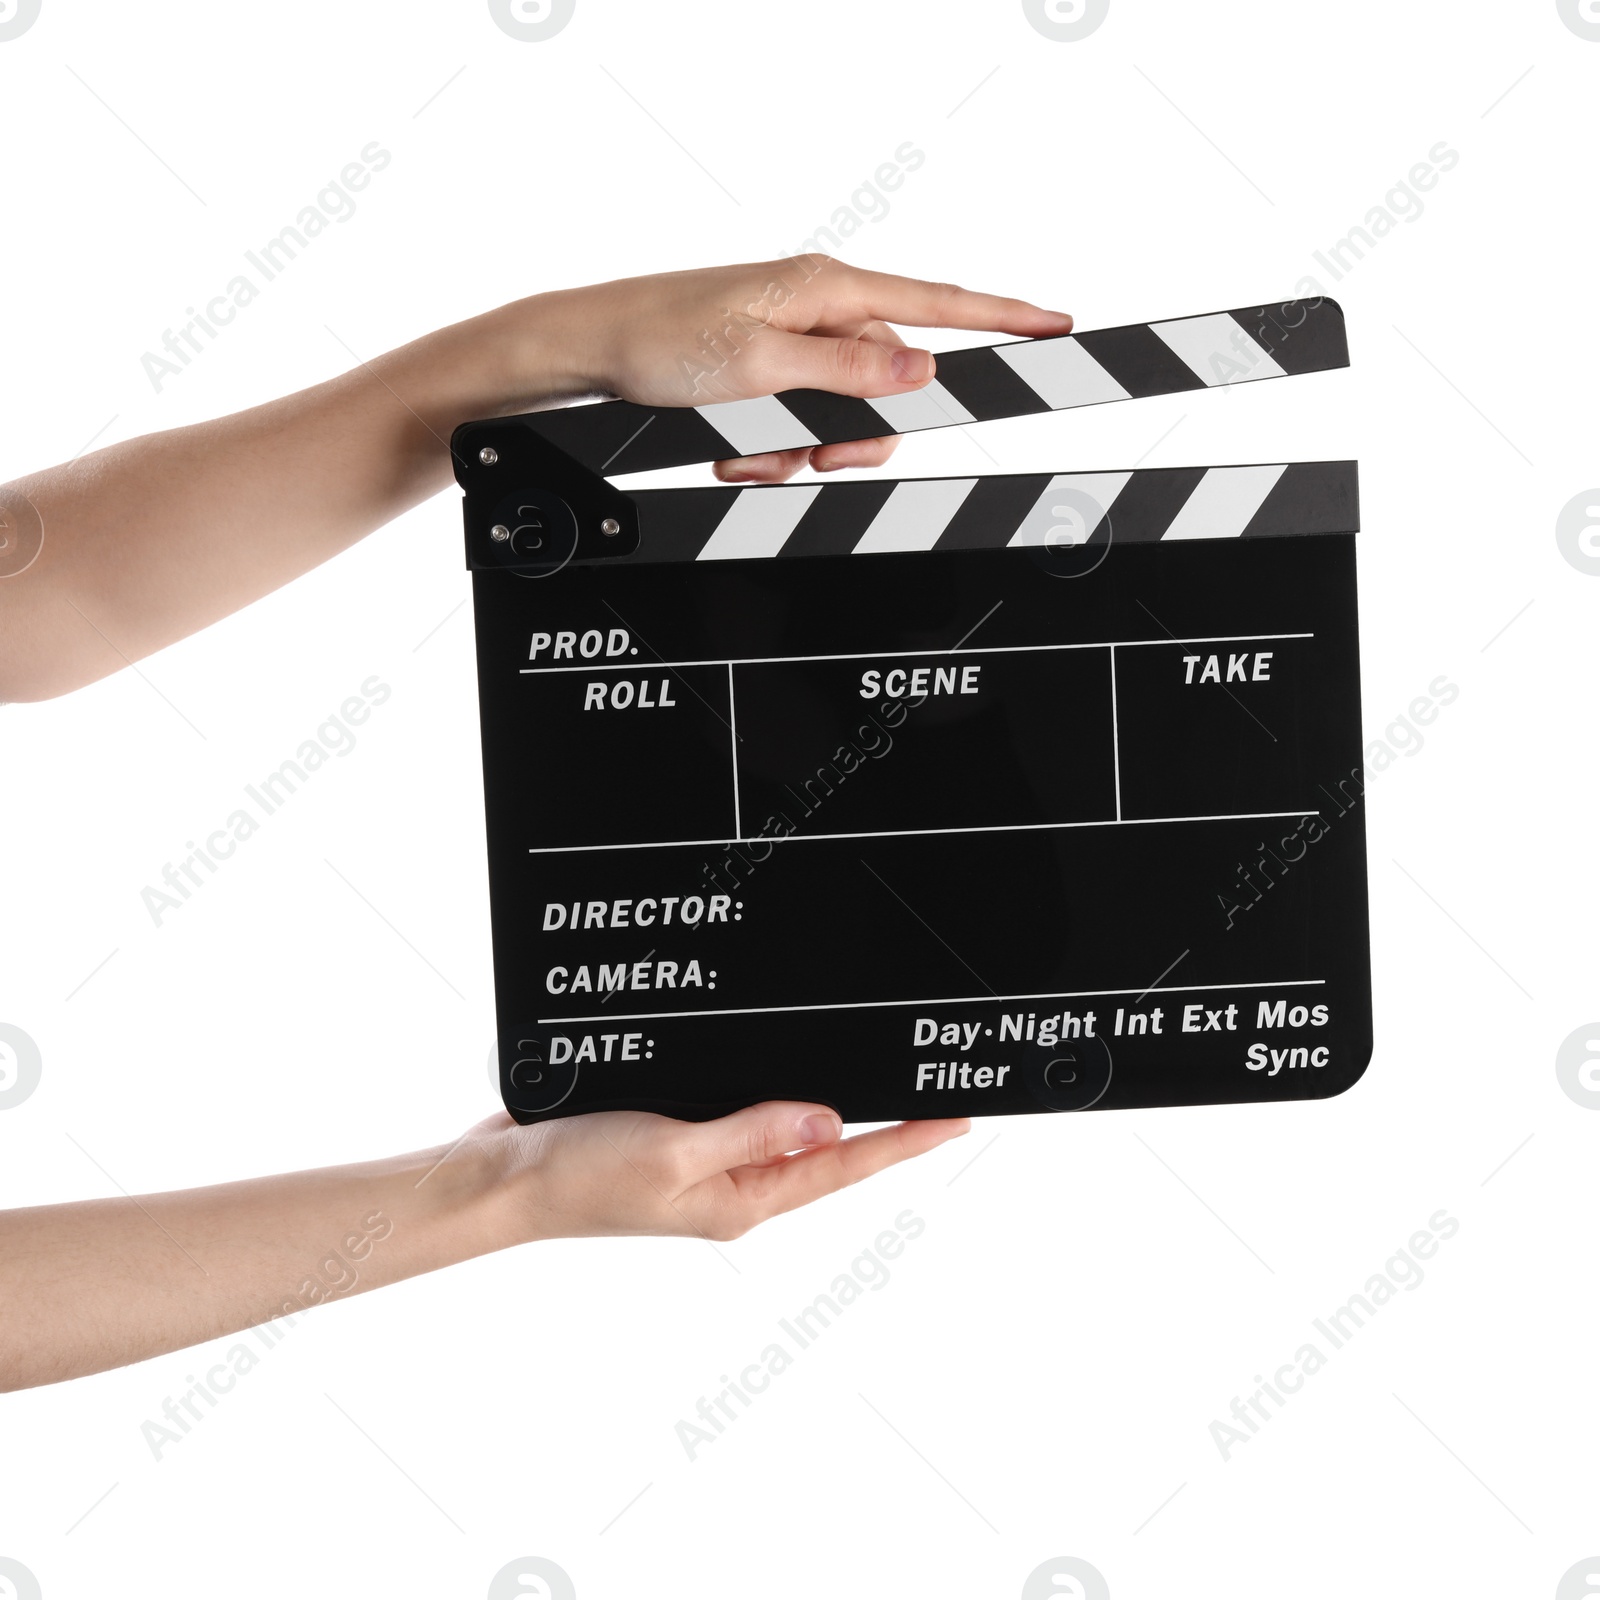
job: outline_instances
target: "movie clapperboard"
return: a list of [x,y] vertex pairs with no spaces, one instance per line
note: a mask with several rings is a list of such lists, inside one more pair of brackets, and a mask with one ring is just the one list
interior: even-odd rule
[[811,390],[673,410],[613,401],[462,425],[452,438],[474,594],[499,1055],[505,1104],[519,1121],[620,1107],[702,1120],[771,1097],[827,1102],[849,1121],[1329,1097],[1362,1075],[1372,1044],[1356,595],[1357,464],[1333,461],[628,490],[605,476],[1315,372],[1349,365],[1341,309],[1322,299],[942,353],[924,390],[870,402]]

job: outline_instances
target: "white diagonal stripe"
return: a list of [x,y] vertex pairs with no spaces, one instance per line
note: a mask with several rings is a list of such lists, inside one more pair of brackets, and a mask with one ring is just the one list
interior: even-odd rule
[[1072,545],[1084,543],[1094,532],[1133,474],[1129,472],[1112,473],[1059,475],[1053,478],[1008,542],[1012,546]]
[[907,480],[898,484],[853,550],[854,554],[896,551],[918,551],[931,549],[976,483],[976,478]]
[[976,418],[941,384],[936,379],[920,389],[899,395],[872,399],[866,402],[888,424],[888,432],[895,434],[973,422]]
[[1274,465],[1209,468],[1162,537],[1164,541],[1186,539],[1236,537],[1241,534],[1285,471],[1286,465]]
[[1206,385],[1213,386],[1287,375],[1271,354],[1250,335],[1236,319],[1225,313],[1152,324],[1152,330],[1177,354]]
[[1053,410],[1131,398],[1128,391],[1073,337],[1063,337],[997,346],[993,353],[1008,364]]
[[695,559],[736,559],[769,557],[777,554],[823,486],[813,485],[750,488],[739,491],[733,504]]
[[816,445],[820,442],[776,397],[771,395],[745,400],[719,403],[696,407],[697,412],[743,456]]

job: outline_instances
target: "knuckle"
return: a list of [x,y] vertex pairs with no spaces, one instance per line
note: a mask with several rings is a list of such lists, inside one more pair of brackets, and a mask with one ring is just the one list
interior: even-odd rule
[[780,353],[761,340],[754,340],[740,352],[737,368],[726,375],[722,391],[714,397],[719,400],[743,399],[774,392],[774,387],[783,385],[788,375],[788,367]]
[[840,340],[835,348],[835,362],[840,377],[849,384],[860,384],[869,382],[880,376],[880,353],[868,342],[856,339]]
[[734,1242],[745,1234],[752,1224],[752,1220],[731,1211],[721,1211],[709,1219],[704,1229],[708,1237],[717,1242]]
[[682,1193],[689,1184],[689,1176],[680,1160],[671,1154],[666,1154],[656,1158],[642,1170],[649,1195],[657,1200],[668,1200]]
[[750,1131],[747,1142],[747,1162],[754,1163],[769,1161],[784,1153],[785,1137],[776,1123],[764,1121],[755,1125]]
[[782,265],[794,268],[808,275],[825,269],[846,267],[846,263],[831,255],[824,252],[801,252],[784,260]]
[[799,302],[814,309],[825,304],[840,291],[840,280],[855,278],[856,270],[840,259],[827,253],[802,251],[784,259],[779,265],[779,277]]
[[937,310],[941,314],[966,291],[953,282],[939,281],[932,284]]
[[679,1140],[665,1130],[655,1138],[640,1164],[648,1179],[667,1193],[677,1193],[684,1187],[690,1175],[685,1153]]

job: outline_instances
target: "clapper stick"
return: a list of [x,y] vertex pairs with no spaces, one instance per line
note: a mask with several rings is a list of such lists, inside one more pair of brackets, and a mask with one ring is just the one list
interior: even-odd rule
[[1372,1052],[1355,567],[1357,464],[1331,461],[630,491],[608,475],[1328,370],[1349,364],[1342,315],[1332,301],[1294,302],[941,354],[934,384],[873,402],[808,391],[676,410],[613,402],[466,424],[452,438],[473,580],[502,1092],[519,1120],[622,1106],[704,1118],[770,1097],[827,1102],[849,1120],[1323,1098],[1357,1081]]
[[623,401],[533,414],[524,423],[589,471],[615,475],[1188,391],[1348,366],[1343,314],[1334,301],[1301,301],[938,354],[936,379],[922,389],[890,398],[861,400],[814,390],[792,390],[775,396],[676,409],[644,407]]
[[[909,548],[900,527],[909,511],[920,531],[933,526],[922,511],[950,510],[934,541],[943,549],[1038,542],[1051,535],[1063,488],[1114,516],[1101,538],[1193,537],[1176,517],[1195,490],[1203,490],[1193,509],[1234,517],[1239,533],[1314,531],[1350,523],[1355,513],[1353,466],[1319,463],[1285,467],[1216,469],[1209,481],[1151,473],[998,476],[958,480],[945,490],[908,486],[886,507],[897,482],[790,486],[775,495],[764,490],[622,491],[602,478],[806,446],[921,431],[1326,370],[1349,365],[1343,315],[1336,303],[1323,298],[941,353],[935,381],[909,394],[869,401],[810,390],[680,409],[613,401],[466,425],[452,439],[457,478],[467,495],[468,565],[549,567],[560,560],[616,560],[637,551],[642,526],[652,535],[647,560]],[[521,488],[536,482],[563,498],[575,517],[548,503],[525,534],[522,511],[504,493],[508,478]],[[862,541],[846,545],[847,529],[855,525]],[[499,542],[484,539],[495,526],[506,530]]]

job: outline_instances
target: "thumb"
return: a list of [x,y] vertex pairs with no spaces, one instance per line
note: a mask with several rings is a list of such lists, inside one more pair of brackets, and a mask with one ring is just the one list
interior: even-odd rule
[[770,394],[793,388],[812,388],[863,399],[900,394],[922,387],[934,377],[935,361],[931,351],[889,343],[867,333],[853,338],[789,332],[770,328],[749,344],[745,386],[752,396]]
[[706,1123],[687,1125],[685,1160],[693,1182],[740,1166],[770,1164],[790,1152],[835,1144],[842,1136],[842,1121],[830,1107],[813,1103],[776,1101],[766,1102]]

